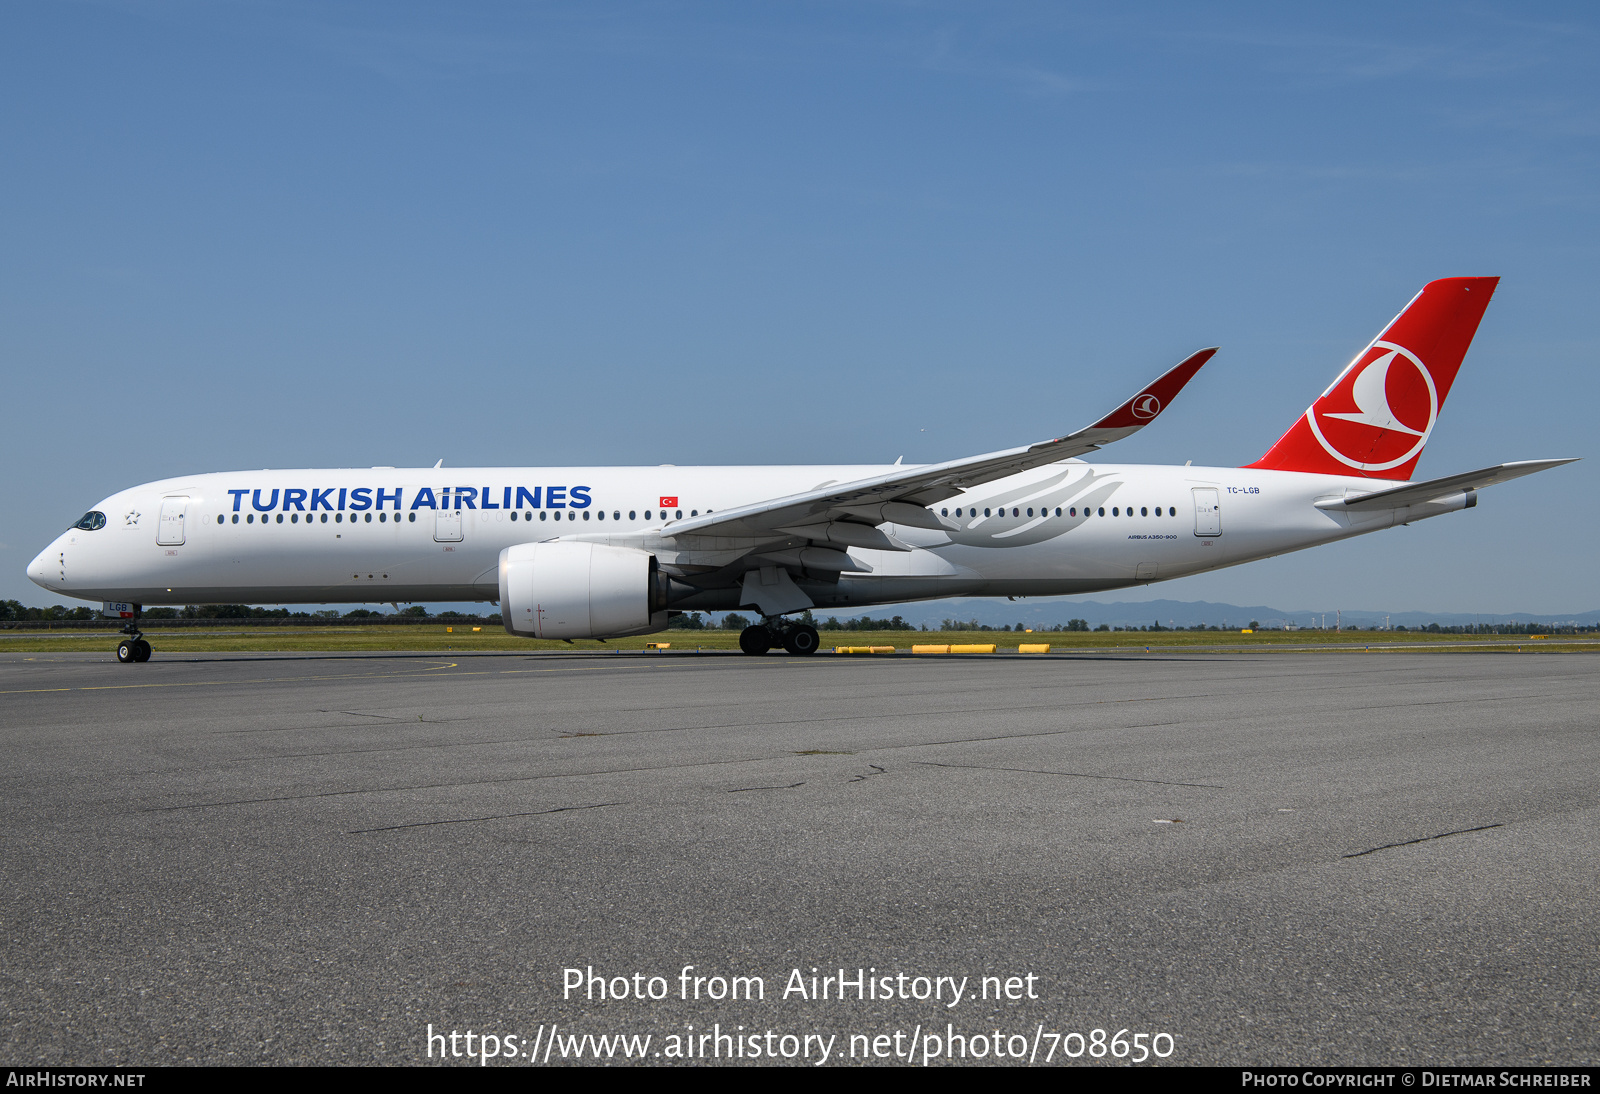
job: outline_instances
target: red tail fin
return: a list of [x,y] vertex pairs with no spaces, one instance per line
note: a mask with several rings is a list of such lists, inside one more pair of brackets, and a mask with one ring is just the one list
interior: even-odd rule
[[1373,477],[1396,480],[1409,480],[1498,282],[1498,278],[1447,278],[1429,283],[1332,384],[1252,468]]

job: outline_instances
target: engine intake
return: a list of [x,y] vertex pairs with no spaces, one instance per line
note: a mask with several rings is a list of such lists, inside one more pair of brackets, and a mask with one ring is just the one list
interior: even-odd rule
[[605,638],[650,633],[667,628],[666,602],[668,581],[654,555],[642,550],[593,543],[556,541],[518,544],[501,551],[499,562],[499,592],[504,628],[513,635],[546,639]]

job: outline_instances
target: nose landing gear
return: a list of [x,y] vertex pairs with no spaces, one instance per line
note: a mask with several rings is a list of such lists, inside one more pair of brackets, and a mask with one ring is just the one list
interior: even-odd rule
[[741,650],[748,655],[764,655],[775,646],[780,645],[791,655],[811,655],[820,647],[820,638],[816,629],[808,624],[796,624],[785,621],[782,617],[768,617],[761,623],[745,628],[739,638]]
[[129,636],[119,642],[116,653],[118,661],[123,664],[148,662],[152,654],[152,647],[143,637],[138,625],[142,609],[141,605],[135,604],[133,608],[133,617],[122,629],[121,633]]

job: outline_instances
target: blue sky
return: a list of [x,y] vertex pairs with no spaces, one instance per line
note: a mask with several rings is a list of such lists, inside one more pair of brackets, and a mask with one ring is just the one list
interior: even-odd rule
[[1600,20],[1584,5],[488,4],[168,3],[0,6],[0,378],[3,382],[0,597],[52,602],[22,575],[27,559],[101,496],[137,482],[193,471],[268,466],[842,462],[940,459],[1033,441],[1084,424],[1196,347],[1223,349],[1160,422],[1106,455],[1121,461],[1238,464],[1254,460],[1421,284],[1437,276],[1498,274],[1504,279],[1418,471],[1436,476],[1510,459],[1583,455],[1585,463],[1486,491],[1477,510],[1311,552],[1145,589],[1150,597],[1394,610],[1571,612],[1600,607],[1593,419],[1597,400]]

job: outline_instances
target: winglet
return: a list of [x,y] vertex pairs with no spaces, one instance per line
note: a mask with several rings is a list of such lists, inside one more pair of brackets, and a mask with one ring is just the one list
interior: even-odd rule
[[1094,424],[1090,429],[1125,429],[1142,427],[1159,415],[1206,362],[1218,351],[1218,347],[1211,347],[1195,353],[1147,386],[1121,406]]

